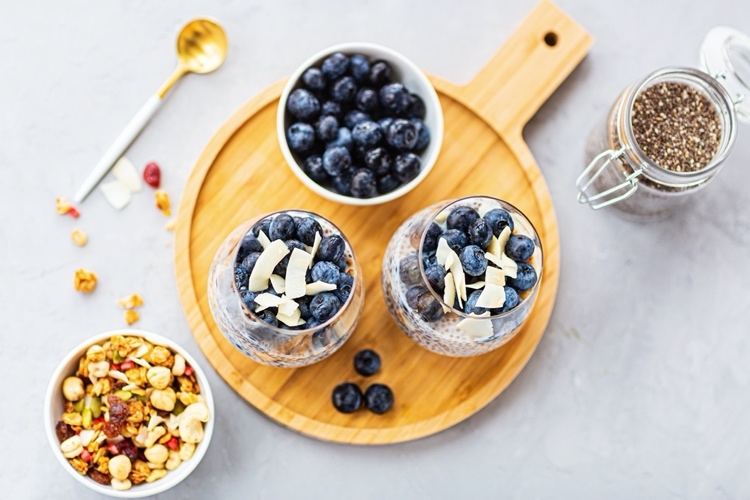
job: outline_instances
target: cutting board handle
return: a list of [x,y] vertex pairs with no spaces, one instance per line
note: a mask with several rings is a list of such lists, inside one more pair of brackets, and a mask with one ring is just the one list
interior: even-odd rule
[[594,39],[589,33],[551,2],[543,0],[531,12],[521,25],[471,82],[459,89],[461,96],[468,105],[487,120],[504,136],[521,133],[524,126],[540,107],[586,55]]

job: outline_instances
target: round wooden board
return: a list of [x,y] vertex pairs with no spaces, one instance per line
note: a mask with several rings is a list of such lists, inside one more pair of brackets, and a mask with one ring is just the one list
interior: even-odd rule
[[[335,204],[312,193],[293,175],[282,157],[275,131],[276,108],[283,82],[278,82],[245,104],[223,125],[206,147],[190,176],[182,196],[176,230],[175,257],[179,293],[191,330],[208,360],[229,385],[265,415],[294,430],[323,440],[360,444],[380,444],[401,442],[433,434],[460,422],[493,400],[518,374],[532,354],[547,325],[555,299],[559,275],[559,239],[553,206],[542,176],[520,135],[525,118],[517,119],[517,129],[491,112],[483,118],[464,94],[476,95],[476,89],[455,86],[433,78],[443,109],[446,124],[444,141],[438,162],[423,183],[401,199],[369,208]],[[475,194],[486,194],[502,198],[519,207],[537,227],[545,254],[545,267],[538,299],[523,329],[512,341],[491,353],[471,358],[450,358],[431,353],[414,343],[397,327],[387,311],[380,285],[380,267],[384,250],[395,229],[414,212],[437,201]],[[237,225],[256,214],[290,208],[308,209],[332,220],[347,235],[362,265],[366,288],[366,303],[358,326],[348,342],[332,356],[312,366],[298,369],[273,368],[255,363],[236,350],[221,334],[212,319],[207,300],[207,276],[216,248]],[[396,401],[392,411],[380,416],[364,410],[349,415],[336,412],[330,401],[332,387],[346,380],[365,386],[379,381],[392,387]],[[382,357],[382,371],[367,379],[355,373],[352,362],[354,354],[362,348],[374,348]],[[568,52],[572,68],[585,53],[586,47]],[[554,7],[545,2],[545,14]]]

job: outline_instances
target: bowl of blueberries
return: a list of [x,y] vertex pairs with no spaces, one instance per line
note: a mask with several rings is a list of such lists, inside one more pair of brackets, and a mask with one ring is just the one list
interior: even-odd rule
[[282,153],[293,172],[306,186],[324,198],[350,205],[373,205],[391,201],[411,191],[428,175],[437,158],[443,139],[443,114],[437,94],[425,74],[410,60],[389,48],[369,43],[345,43],[328,48],[310,57],[293,73],[282,92],[277,114],[277,132]]

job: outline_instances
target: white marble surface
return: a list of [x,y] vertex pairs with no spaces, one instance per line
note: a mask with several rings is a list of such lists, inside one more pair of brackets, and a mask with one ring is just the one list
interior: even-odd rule
[[[746,0],[715,0],[711,2],[560,0],[561,5],[597,38],[589,57],[548,101],[526,129],[526,138],[548,181],[558,214],[562,245],[562,271],[558,299],[551,323],[534,357],[514,383],[481,413],[443,433],[417,442],[373,449],[323,443],[292,433],[263,418],[209,369],[218,408],[215,437],[204,460],[189,478],[162,498],[457,498],[480,497],[667,498],[750,498],[750,390],[750,295],[747,284],[750,273],[750,128],[742,126],[734,153],[719,178],[686,209],[668,221],[646,225],[627,222],[608,212],[596,213],[575,203],[574,181],[581,168],[585,135],[626,84],[659,67],[676,64],[695,65],[702,36],[712,25],[729,24],[750,33]],[[175,338],[208,366],[188,330],[176,293],[169,235],[149,193],[138,194],[127,209],[116,213],[97,192],[83,206],[79,221],[55,215],[54,197],[72,194],[121,128],[172,69],[175,31],[187,18],[210,14],[226,26],[232,50],[224,66],[212,76],[187,76],[127,155],[139,166],[154,158],[164,167],[164,186],[176,201],[198,153],[229,114],[252,95],[293,70],[309,53],[337,42],[358,39],[383,43],[403,52],[428,71],[457,82],[468,81],[532,7],[535,0],[512,1],[328,1],[118,1],[3,2],[0,11],[0,101],[0,277],[0,366],[3,400],[0,416],[0,498],[92,498],[96,496],[72,480],[52,456],[42,426],[43,395],[51,372],[64,353],[91,334],[123,325],[115,298],[138,290],[147,300],[138,326]],[[101,280],[97,292],[88,297],[72,292],[72,273],[79,265],[98,271]],[[88,231],[91,243],[81,250],[68,239],[74,226]]]

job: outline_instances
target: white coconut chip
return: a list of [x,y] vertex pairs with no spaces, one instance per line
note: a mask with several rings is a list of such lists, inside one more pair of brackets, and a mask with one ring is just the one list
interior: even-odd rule
[[282,296],[282,300],[278,306],[278,314],[282,314],[288,316],[294,315],[294,311],[299,310],[299,304],[295,301],[285,296]]
[[450,209],[446,209],[442,211],[435,217],[434,221],[440,224],[444,223],[450,213]]
[[[287,268],[285,282],[286,295],[292,299],[300,298],[306,294],[306,273],[309,266],[313,259],[313,255],[295,247],[292,251]],[[316,242],[317,240],[317,232],[316,234]]]
[[255,308],[255,312],[260,312],[268,308],[273,307],[278,307],[283,302],[283,298],[269,293],[262,293],[255,297],[254,301],[259,306]]
[[258,292],[264,290],[268,287],[268,282],[276,266],[290,251],[286,244],[281,240],[275,240],[266,247],[258,258],[249,278],[248,290],[252,292]]
[[485,281],[479,281],[474,283],[468,284],[468,283],[465,285],[467,289],[480,289],[484,287],[485,285]]
[[456,295],[455,284],[452,272],[447,272],[444,278],[444,282],[445,284],[444,288],[443,301],[446,302],[442,306],[444,313],[450,312],[451,307],[454,303]]
[[111,171],[114,177],[131,192],[138,192],[142,190],[142,183],[140,175],[130,160],[124,156],[116,162]]
[[313,264],[314,257],[316,254],[319,248],[322,238],[319,232],[315,233],[314,241],[313,245],[310,251],[310,253],[312,257],[308,265],[308,268],[312,268]]
[[486,283],[501,286],[505,286],[505,273],[500,269],[490,266],[488,266],[485,273],[485,279]]
[[298,308],[293,311],[291,315],[282,314],[280,310],[276,317],[277,319],[284,324],[291,327],[298,326],[299,322],[301,318],[301,312]]
[[306,285],[305,295],[316,295],[323,292],[336,290],[337,286],[336,284],[332,284],[321,281],[317,281]]
[[487,283],[479,297],[476,303],[476,307],[491,309],[501,308],[505,302],[505,292],[504,287],[489,283]]
[[512,259],[505,254],[502,254],[502,262],[501,267],[505,275],[511,278],[517,278],[517,263]]
[[261,230],[260,230],[258,234],[257,238],[261,245],[264,250],[271,244],[271,242],[267,235]]
[[457,328],[473,338],[483,338],[491,336],[493,333],[492,321],[487,317],[491,314],[488,311],[479,315],[472,314],[473,317],[465,318],[456,325]]
[[452,250],[445,239],[446,238],[439,238],[436,253],[436,258],[439,265],[447,267],[446,264],[447,259],[450,255]]
[[272,274],[270,277],[271,284],[275,292],[282,294],[285,292],[285,279],[277,274]]
[[99,188],[107,200],[115,209],[120,210],[129,204],[131,197],[131,192],[119,181],[115,180],[100,185]]

